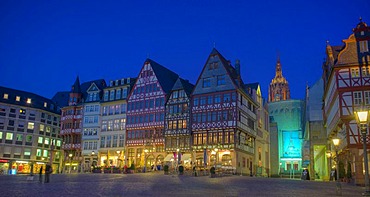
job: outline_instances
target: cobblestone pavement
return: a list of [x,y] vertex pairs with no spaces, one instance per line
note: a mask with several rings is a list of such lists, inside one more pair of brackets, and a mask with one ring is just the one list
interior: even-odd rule
[[[116,174],[51,174],[50,183],[39,183],[38,176],[34,176],[34,181],[27,180],[27,175],[0,175],[0,195],[5,197],[20,196],[45,196],[49,197],[58,196],[98,196],[181,196],[213,196],[285,196],[310,196],[314,197],[319,196],[336,196],[336,184],[332,182],[307,181],[287,179],[251,177],[243,176],[230,176],[211,178],[207,176],[193,177],[189,176],[167,175],[159,173]],[[346,183],[342,183],[342,196],[360,196],[365,188]]]

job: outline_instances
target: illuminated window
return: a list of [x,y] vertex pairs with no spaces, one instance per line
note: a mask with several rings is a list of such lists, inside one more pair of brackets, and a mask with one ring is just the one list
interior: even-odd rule
[[4,132],[0,131],[0,140],[2,140],[3,133]]
[[357,68],[351,68],[351,74],[352,78],[356,78],[359,77],[359,69]]
[[23,141],[23,134],[17,134],[16,137],[16,141]]
[[4,99],[8,99],[8,94],[4,94],[3,97]]
[[48,157],[49,154],[48,153],[49,151],[48,150],[44,150],[43,153],[43,157]]
[[24,109],[20,109],[19,112],[21,115],[25,115],[26,114],[26,110]]
[[27,98],[27,103],[30,104],[31,104],[31,98]]
[[13,133],[6,133],[6,140],[13,140]]
[[61,141],[59,140],[56,141],[56,146],[59,147],[61,146]]
[[41,157],[42,155],[42,150],[41,149],[37,149],[36,154],[36,156]]
[[42,124],[40,124],[40,131],[44,131],[45,126]]
[[30,129],[34,129],[34,123],[33,122],[29,122],[28,125],[28,127],[26,128]]
[[31,154],[31,150],[27,148],[27,149],[24,150],[24,155],[26,156],[30,156]]
[[47,102],[44,102],[44,106],[46,109],[47,105]]
[[20,101],[20,96],[16,96],[16,101]]
[[50,143],[50,139],[49,138],[45,138],[45,143],[43,144],[49,145]]
[[43,137],[38,137],[38,142],[39,144],[43,144]]
[[367,77],[370,76],[370,67],[362,67],[362,75],[363,77]]

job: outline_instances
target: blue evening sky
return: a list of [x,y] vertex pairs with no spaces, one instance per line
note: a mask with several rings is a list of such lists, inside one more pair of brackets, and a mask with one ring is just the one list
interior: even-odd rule
[[175,72],[184,78],[195,84],[209,54],[215,45],[217,50],[234,64],[236,59],[240,59],[243,80],[247,83],[257,82],[261,84],[263,97],[268,97],[268,86],[275,74],[277,52],[279,50],[283,73],[290,85],[292,99],[303,99],[306,84],[312,85],[321,77],[326,41],[329,40],[331,45],[339,45],[352,33],[352,29],[358,24],[360,15],[370,26],[370,0],[272,0],[268,1],[198,0],[137,1],[83,0],[0,0],[0,86],[32,92],[50,98],[58,91],[69,91],[78,74],[81,82],[102,78],[108,81],[128,77],[136,77],[148,56],[155,61]]

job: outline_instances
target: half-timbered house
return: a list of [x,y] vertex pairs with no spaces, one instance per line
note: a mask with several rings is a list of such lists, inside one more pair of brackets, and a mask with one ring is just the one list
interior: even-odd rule
[[[354,111],[363,104],[368,108],[370,105],[370,69],[369,65],[370,59],[369,45],[370,35],[370,29],[365,22],[360,21],[357,26],[353,29],[353,33],[348,38],[343,40],[344,46],[332,46],[328,43],[326,49],[326,60],[323,66],[324,94],[323,99],[324,103],[323,110],[324,122],[328,138],[328,147],[331,151],[334,159],[339,158],[340,167],[339,172],[344,171],[349,172],[348,169],[350,169],[355,178],[356,184],[364,184],[364,174],[363,159],[364,153],[362,148],[363,144],[361,133],[355,120]],[[334,147],[331,139],[335,137],[340,138],[339,155],[335,155]],[[367,144],[370,137],[367,137]]]
[[[191,136],[190,113],[190,94],[194,87],[194,85],[190,83],[186,80],[178,78],[174,86],[171,91],[168,101],[166,102],[165,129],[165,149],[168,154],[165,159],[165,161],[171,161],[176,155],[177,162],[181,163],[187,167],[191,167],[191,156],[192,152],[191,143]],[[170,154],[174,152],[177,154]]]
[[221,167],[225,169],[229,168],[238,173],[251,173],[255,155],[256,123],[256,111],[258,104],[251,97],[247,91],[240,75],[240,64],[238,60],[234,67],[214,48],[208,58],[197,81],[194,89],[192,93],[192,103],[191,107],[192,115],[193,148],[195,157],[195,164],[200,168],[207,168],[211,166]]
[[144,64],[130,93],[127,100],[128,106],[127,112],[126,135],[126,156],[129,165],[134,163],[135,167],[143,168],[145,163],[147,167],[160,164],[163,162],[166,155],[164,145],[165,106],[166,101],[172,88],[179,76],[175,73],[150,59],[147,59]]

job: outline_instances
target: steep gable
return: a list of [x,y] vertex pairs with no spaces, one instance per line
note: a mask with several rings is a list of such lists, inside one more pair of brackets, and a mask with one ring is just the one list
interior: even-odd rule
[[205,65],[204,66],[195,86],[195,87],[192,93],[193,95],[200,94],[208,93],[218,91],[223,91],[237,89],[243,83],[239,75],[235,69],[218,51],[214,48],[210,54]]

